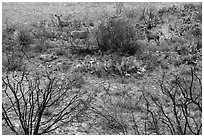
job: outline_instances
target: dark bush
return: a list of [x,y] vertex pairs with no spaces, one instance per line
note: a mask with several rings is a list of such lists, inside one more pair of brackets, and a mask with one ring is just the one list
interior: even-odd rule
[[3,30],[2,37],[3,52],[8,52],[6,53],[10,52],[17,51],[23,52],[21,51],[25,52],[25,51],[28,47],[33,41],[33,39],[29,32],[30,31],[25,30],[22,26],[22,28],[7,28]]
[[129,54],[127,55],[132,55],[138,51],[140,51],[140,45],[139,47],[136,41],[139,36],[138,33],[135,28],[133,24],[128,19],[117,17],[108,17],[106,21],[102,22],[98,28],[98,31],[96,32],[96,36],[98,43],[99,48],[101,51],[102,52],[117,53],[121,53],[122,55]]
[[2,64],[6,71],[21,71],[23,68],[24,62],[23,64],[23,60],[26,56],[27,58],[27,51],[29,51],[29,46],[33,41],[33,39],[29,32],[30,31],[28,31],[22,27],[14,28],[11,27],[10,29],[6,28],[8,29],[3,30],[3,37],[2,46],[4,59]]

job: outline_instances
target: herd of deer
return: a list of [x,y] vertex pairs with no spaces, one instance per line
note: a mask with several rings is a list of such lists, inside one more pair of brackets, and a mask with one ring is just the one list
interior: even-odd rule
[[[85,23],[83,24],[86,28],[86,30],[77,30],[71,31],[70,35],[73,41],[74,40],[78,39],[82,39],[86,40],[89,36],[90,31],[89,30],[89,26],[86,26]],[[145,28],[145,32],[148,42],[150,42],[150,40],[154,40],[157,44],[159,42],[160,36],[161,34],[156,32],[156,33],[147,28]],[[60,29],[64,28],[65,27],[69,27],[71,24],[71,22],[66,22],[61,20],[62,15],[55,15],[55,16],[57,19],[57,24]],[[93,25],[94,24],[90,25],[93,26]]]

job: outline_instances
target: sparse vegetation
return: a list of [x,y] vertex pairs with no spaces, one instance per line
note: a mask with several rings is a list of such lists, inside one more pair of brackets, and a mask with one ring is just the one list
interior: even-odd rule
[[[3,134],[31,135],[80,134],[93,135],[97,134],[136,135],[202,135],[202,3],[163,3],[163,6],[158,3],[120,3],[37,3],[3,3],[2,55],[2,116]],[[24,7],[22,11],[20,7]]]

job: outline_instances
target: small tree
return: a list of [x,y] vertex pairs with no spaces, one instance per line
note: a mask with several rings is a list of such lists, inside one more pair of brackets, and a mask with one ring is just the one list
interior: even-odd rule
[[74,91],[73,87],[81,83],[77,82],[78,77],[71,78],[67,76],[59,76],[55,74],[51,73],[47,71],[43,74],[32,73],[27,71],[19,72],[20,73],[14,72],[8,74],[2,79],[3,83],[3,99],[2,110],[3,120],[12,131],[16,134],[25,134],[29,135],[33,134],[37,135],[44,134],[51,132],[58,128],[64,124],[68,124],[73,121],[73,119],[83,112],[85,107],[84,102],[80,97],[82,95],[82,91],[76,87]]
[[145,100],[148,105],[147,110],[146,108],[148,119],[148,130],[157,134],[187,135],[191,134],[198,135],[202,134],[202,85],[201,78],[194,68],[190,68],[190,71],[184,71],[179,75],[175,75],[173,76],[166,73],[163,74],[161,79],[159,80],[158,85],[160,87],[160,91],[150,92],[145,91],[143,95]]

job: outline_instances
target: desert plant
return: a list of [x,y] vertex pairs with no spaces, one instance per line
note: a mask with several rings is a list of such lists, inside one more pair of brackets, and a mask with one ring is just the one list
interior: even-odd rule
[[32,42],[32,37],[29,33],[29,32],[21,28],[17,29],[16,29],[13,34],[13,38],[19,49],[20,50],[26,50],[26,49]]
[[140,46],[138,46],[136,41],[139,36],[138,34],[139,32],[140,31],[135,29],[133,24],[127,19],[119,17],[107,17],[106,21],[102,22],[98,28],[98,30],[96,33],[96,38],[98,42],[98,47],[101,52],[106,53],[104,52],[115,53],[120,53],[123,55],[127,54],[128,55],[132,55],[136,53],[136,52],[140,50]]
[[[188,67],[188,69],[182,70],[180,74],[172,76],[172,74],[167,73],[163,72],[162,77],[158,82],[160,88],[160,92],[155,92],[155,93],[145,90],[144,96],[146,101],[149,105],[147,111],[150,117],[152,117],[150,121],[151,125],[153,125],[153,131],[160,134],[177,134],[181,135],[192,134],[197,135],[201,134],[202,124],[201,118],[202,112],[202,103],[201,99],[202,89],[201,81],[200,72],[197,72],[194,68]],[[153,121],[155,117],[158,121]]]
[[3,120],[10,129],[16,134],[46,134],[51,132],[58,128],[64,124],[68,124],[76,118],[79,113],[81,114],[84,107],[83,99],[79,99],[83,93],[80,89],[73,91],[72,88],[79,84],[78,80],[83,80],[72,77],[64,76],[64,78],[60,77],[55,74],[51,73],[50,71],[46,71],[43,75],[40,73],[35,74],[27,71],[23,71],[20,73],[14,73],[14,72],[3,77],[2,81],[4,85],[3,93],[3,97],[5,100],[2,105],[2,112]]
[[29,45],[33,42],[33,38],[28,31],[22,28],[18,28],[12,33],[8,33],[7,31],[3,31],[3,35],[5,35],[3,38],[3,44],[2,42],[3,48],[3,54],[6,58],[3,62],[3,64],[6,69],[6,71],[13,71],[17,70],[20,71],[23,69],[24,63],[23,61],[25,57],[29,60],[28,54],[27,53],[29,50]]
[[130,88],[127,87],[121,88],[117,90],[111,90],[112,86],[114,86],[115,85],[109,82],[108,82],[106,86],[102,85],[102,89],[97,90],[96,92],[101,92],[101,96],[97,101],[101,103],[95,103],[90,106],[90,110],[96,122],[93,127],[97,132],[97,134],[105,134],[124,135],[133,134],[137,135],[140,134],[144,134],[142,127],[144,127],[144,124],[142,120],[141,122],[141,117],[144,113],[143,112],[143,105],[141,92],[136,93],[137,95],[133,94],[135,93],[130,93]]
[[167,134],[178,135],[186,135],[193,134],[197,135],[201,134],[202,124],[201,118],[202,114],[202,104],[201,93],[202,95],[201,73],[193,68],[189,67],[182,70],[175,74],[165,72],[163,72],[161,77],[157,79],[151,80],[147,83],[143,83],[137,92],[132,93],[129,88],[113,90],[112,89],[113,84],[109,82],[106,86],[102,86],[103,88],[96,91],[97,92],[101,92],[101,96],[97,101],[101,103],[93,103],[90,107],[95,123],[93,129],[97,131],[98,134],[135,134],[150,135],[154,134],[159,135]]

